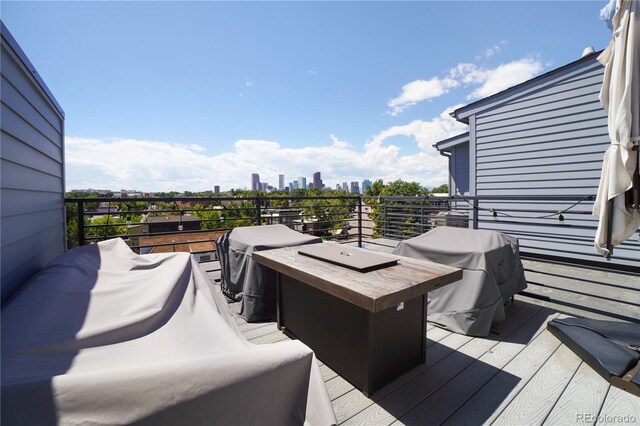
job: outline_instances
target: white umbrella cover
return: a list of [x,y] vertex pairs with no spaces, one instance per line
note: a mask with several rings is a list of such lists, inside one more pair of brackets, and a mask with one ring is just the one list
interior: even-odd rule
[[[620,0],[619,8],[613,18],[613,36],[611,42],[597,59],[605,66],[604,78],[600,96],[600,100],[608,114],[608,129],[611,145],[605,153],[601,178],[597,196],[592,213],[600,218],[595,240],[595,250],[610,259],[613,246],[621,243],[632,235],[640,226],[640,211],[625,202],[625,192],[633,187],[633,175],[638,165],[638,152],[633,150],[640,139],[640,17],[638,0]],[[611,232],[610,244],[607,248],[608,232]]]

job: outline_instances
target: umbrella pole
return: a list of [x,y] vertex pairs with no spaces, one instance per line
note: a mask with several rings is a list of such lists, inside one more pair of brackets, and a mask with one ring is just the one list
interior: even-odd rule
[[632,194],[633,192],[632,198],[633,202],[632,207],[634,209],[640,209],[640,172],[639,174],[640,168],[640,148],[637,143],[633,148],[636,154],[637,158],[635,171],[632,177]]
[[607,203],[607,229],[606,246],[607,252],[606,259],[609,260],[611,259],[613,249],[612,240],[613,215],[614,209],[614,199],[610,199]]

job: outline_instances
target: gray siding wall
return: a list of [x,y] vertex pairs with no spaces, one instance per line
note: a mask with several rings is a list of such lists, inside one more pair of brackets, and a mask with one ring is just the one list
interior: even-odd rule
[[456,146],[451,150],[450,171],[452,182],[451,195],[469,195],[469,146],[467,142]]
[[[523,95],[482,111],[471,117],[475,119],[475,151],[475,180],[475,192],[478,196],[489,195],[596,195],[598,187],[604,153],[610,143],[608,135],[606,114],[598,99],[604,69],[594,57],[571,68],[564,70],[549,83],[540,84],[540,89],[531,91],[531,86],[522,87]],[[482,229],[497,229],[519,237],[522,251],[602,262],[603,258],[594,251],[593,244],[597,219],[591,215],[593,201],[585,201],[564,214],[565,222],[560,224],[557,216],[549,218],[537,218],[541,213],[510,212],[513,218],[500,216],[495,220],[489,212],[479,211],[478,216],[478,227]],[[526,210],[530,209],[556,211],[570,207],[571,202],[552,202],[542,203],[523,200],[511,202],[482,202],[482,208]],[[615,248],[612,263],[627,265],[640,265],[640,244],[636,234],[623,244]],[[532,221],[531,225],[518,224],[523,220]]]
[[50,98],[32,72],[33,68],[3,25],[1,53],[1,109],[0,114],[1,132],[0,173],[1,177],[0,188],[1,299],[3,303],[19,287],[51,260],[65,250],[64,171],[64,117]]

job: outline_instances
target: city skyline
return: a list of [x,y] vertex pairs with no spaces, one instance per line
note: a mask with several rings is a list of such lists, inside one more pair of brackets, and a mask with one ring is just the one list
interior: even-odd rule
[[[300,176],[296,179],[290,181],[288,185],[285,185],[287,175],[282,173],[278,174],[278,188],[271,186],[266,182],[260,182],[260,173],[251,173],[251,190],[260,190],[265,191],[284,190],[288,188],[290,192],[293,189],[334,189],[331,184],[325,185],[323,180],[321,171],[315,171],[312,175],[309,185],[307,185],[307,176]],[[341,189],[350,193],[364,193],[367,187],[372,186],[372,181],[368,178],[363,178],[360,182],[359,180],[347,182],[343,182],[342,186],[337,182],[337,189]],[[233,188],[236,189],[243,189],[241,188]]]

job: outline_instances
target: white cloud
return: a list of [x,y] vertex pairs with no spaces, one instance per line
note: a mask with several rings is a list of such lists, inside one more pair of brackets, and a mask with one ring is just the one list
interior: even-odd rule
[[388,102],[388,106],[393,109],[388,113],[394,117],[407,108],[414,105],[418,102],[433,98],[438,97],[446,93],[452,88],[456,87],[459,83],[455,80],[450,78],[441,79],[437,77],[434,77],[429,80],[416,80],[407,84],[402,87],[402,93],[397,97],[392,99]]
[[448,74],[448,78],[460,80],[465,86],[474,85],[481,85],[470,93],[467,97],[467,99],[481,98],[486,97],[523,82],[532,78],[539,74],[545,68],[540,60],[530,57],[499,65],[498,67],[491,69],[481,67],[468,63],[462,63],[451,69]]
[[492,57],[497,54],[499,54],[502,50],[503,46],[507,44],[507,42],[503,40],[496,44],[484,50],[481,55],[480,55],[475,58],[479,60],[483,58],[487,59]]
[[456,121],[448,113],[464,105],[460,104],[449,108],[441,113],[440,116],[434,118],[430,121],[415,120],[408,124],[399,126],[394,126],[385,130],[372,139],[371,144],[381,144],[385,139],[395,136],[404,136],[414,138],[421,150],[425,152],[430,152],[433,148],[433,144],[447,138],[467,131],[467,125]]
[[[450,118],[447,111],[429,121],[417,120],[402,126],[395,126],[382,131],[360,146],[342,140],[331,134],[326,145],[313,147],[287,148],[274,141],[245,139],[236,141],[228,152],[208,156],[205,149],[198,145],[184,145],[167,142],[118,138],[96,139],[66,137],[67,189],[95,188],[104,189],[136,189],[146,191],[192,191],[209,190],[218,184],[223,189],[250,187],[250,173],[259,173],[262,180],[274,185],[281,173],[285,174],[287,182],[299,176],[311,176],[314,171],[321,171],[326,183],[382,178],[386,181],[400,179],[416,181],[430,188],[447,182],[447,162],[431,145],[440,140],[465,131],[467,127]],[[400,146],[385,143],[389,137],[405,136],[407,147],[420,147],[417,153],[403,154]]]
[[[428,80],[415,80],[403,86],[399,96],[388,101],[387,107],[391,108],[387,113],[395,117],[406,109],[419,102],[441,96],[458,87],[462,84],[465,88],[471,85],[480,85],[465,98],[472,99],[486,97],[527,80],[538,74],[545,68],[539,58],[527,57],[504,64],[492,69],[471,63],[460,63],[449,70],[445,77],[441,78],[436,76]],[[476,57],[477,60],[491,57],[501,52],[503,46],[507,44],[505,40],[500,42],[485,50],[481,56]]]
[[339,140],[335,135],[331,134],[330,137],[333,143],[333,146],[337,148],[351,148],[354,146],[349,143],[348,142]]
[[245,79],[245,85],[246,87],[250,87],[254,86],[254,82],[250,79],[247,76]]
[[461,63],[450,69],[448,74],[449,78],[461,80],[465,87],[472,84],[479,84],[483,83],[486,79],[487,70],[474,64],[470,63]]
[[311,70],[307,70],[307,74],[312,75],[317,75],[320,73],[316,70],[310,69]]
[[543,69],[542,63],[538,60],[531,58],[526,58],[501,65],[494,69],[487,71],[482,86],[473,91],[468,98],[481,98],[486,97],[523,82],[532,78],[539,74]]

